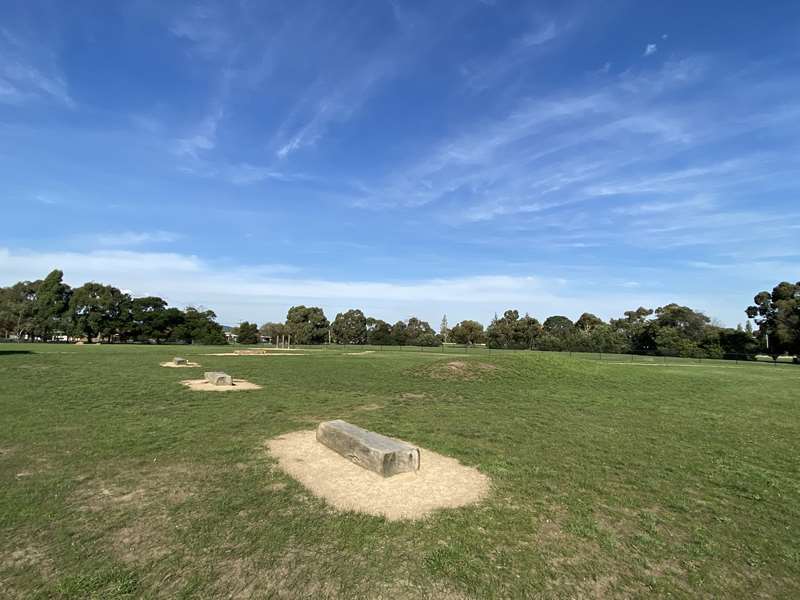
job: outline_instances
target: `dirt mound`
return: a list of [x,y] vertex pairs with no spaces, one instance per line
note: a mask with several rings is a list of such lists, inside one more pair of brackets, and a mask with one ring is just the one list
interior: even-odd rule
[[195,380],[185,380],[181,382],[185,386],[194,391],[222,392],[235,391],[255,390],[262,389],[261,386],[252,383],[242,379],[233,379],[233,385],[215,385],[204,379],[199,379]]
[[438,379],[476,380],[497,369],[496,365],[473,361],[450,361],[446,362],[438,362],[425,368],[425,373],[429,376]]
[[176,364],[172,361],[167,361],[169,362],[164,362],[160,363],[160,366],[170,368],[191,368],[200,367],[201,365],[197,363],[192,362],[188,362],[184,364]]
[[474,468],[462,465],[457,460],[420,448],[421,455],[420,468],[417,472],[403,473],[386,478],[360,467],[315,440],[315,430],[294,432],[270,440],[265,444],[270,453],[278,459],[280,467],[315,495],[322,498],[339,510],[349,510],[385,517],[390,520],[419,519],[438,509],[459,507],[479,502],[489,493],[489,478]]

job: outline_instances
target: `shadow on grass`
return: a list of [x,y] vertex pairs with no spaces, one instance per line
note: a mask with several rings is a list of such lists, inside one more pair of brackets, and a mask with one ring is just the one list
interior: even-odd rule
[[0,356],[7,355],[28,354],[32,354],[32,352],[28,350],[0,350]]

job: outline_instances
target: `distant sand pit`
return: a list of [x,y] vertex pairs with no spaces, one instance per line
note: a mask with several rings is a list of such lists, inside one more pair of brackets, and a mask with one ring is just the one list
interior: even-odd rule
[[215,353],[203,354],[203,356],[301,356],[307,354],[304,352],[283,352],[277,353],[271,352],[249,351],[234,351],[236,352]]
[[322,498],[339,510],[346,511],[350,510],[385,517],[390,520],[419,519],[438,509],[455,508],[479,502],[488,495],[490,479],[475,468],[462,465],[456,460],[422,448],[419,472],[404,473],[385,478],[353,463],[316,441],[315,430],[294,432],[266,441],[265,447],[279,462],[280,467],[315,495]]
[[697,364],[670,364],[651,362],[647,363],[643,362],[630,361],[626,362],[619,362],[603,361],[604,364],[626,365],[633,366],[653,366],[657,367],[682,368],[686,367],[691,368],[722,368],[735,369],[742,368],[741,366],[725,365]]
[[368,351],[353,352],[349,352],[345,353],[346,355],[353,356],[362,356],[372,354],[376,352],[372,350],[366,350]]
[[199,379],[195,380],[185,380],[180,382],[193,391],[223,392],[238,391],[255,390],[262,389],[261,386],[252,383],[242,379],[233,379],[233,385],[215,385],[204,379]]
[[175,364],[172,360],[167,362],[163,362],[159,365],[163,367],[174,368],[188,368],[186,367],[193,368],[200,367],[201,365],[197,363],[192,362],[188,362],[184,364]]

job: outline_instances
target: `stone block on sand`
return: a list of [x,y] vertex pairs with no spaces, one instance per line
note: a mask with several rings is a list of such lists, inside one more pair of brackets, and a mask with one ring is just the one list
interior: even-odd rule
[[188,362],[188,360],[184,358],[180,357],[175,357],[172,362],[176,365],[186,365]]
[[316,440],[357,465],[386,477],[400,473],[417,471],[420,466],[420,452],[418,448],[404,442],[364,429],[341,420],[321,422],[316,431]]
[[219,386],[233,386],[233,380],[231,376],[225,373],[221,372],[205,372],[204,375],[206,380],[210,382],[211,384]]

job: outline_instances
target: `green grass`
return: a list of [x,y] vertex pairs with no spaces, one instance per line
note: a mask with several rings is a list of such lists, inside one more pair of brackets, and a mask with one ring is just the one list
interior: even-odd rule
[[[446,351],[383,351],[358,357],[331,350],[284,357],[202,356],[219,348],[173,347],[3,345],[0,356],[0,598],[386,597],[475,598],[502,597],[800,597],[800,368],[704,361],[700,366],[642,366],[540,353],[488,352],[456,358]],[[280,471],[262,447],[265,439],[339,417],[365,427],[406,439],[478,468],[492,478],[491,495],[480,505],[442,512],[417,522],[395,522],[353,513],[337,513]],[[218,394],[187,391],[178,382],[204,370],[222,370],[264,386],[260,391]],[[443,378],[440,364],[455,360],[491,362],[497,370],[477,370],[475,379]],[[164,369],[157,364],[178,354],[201,362],[203,369]]]

